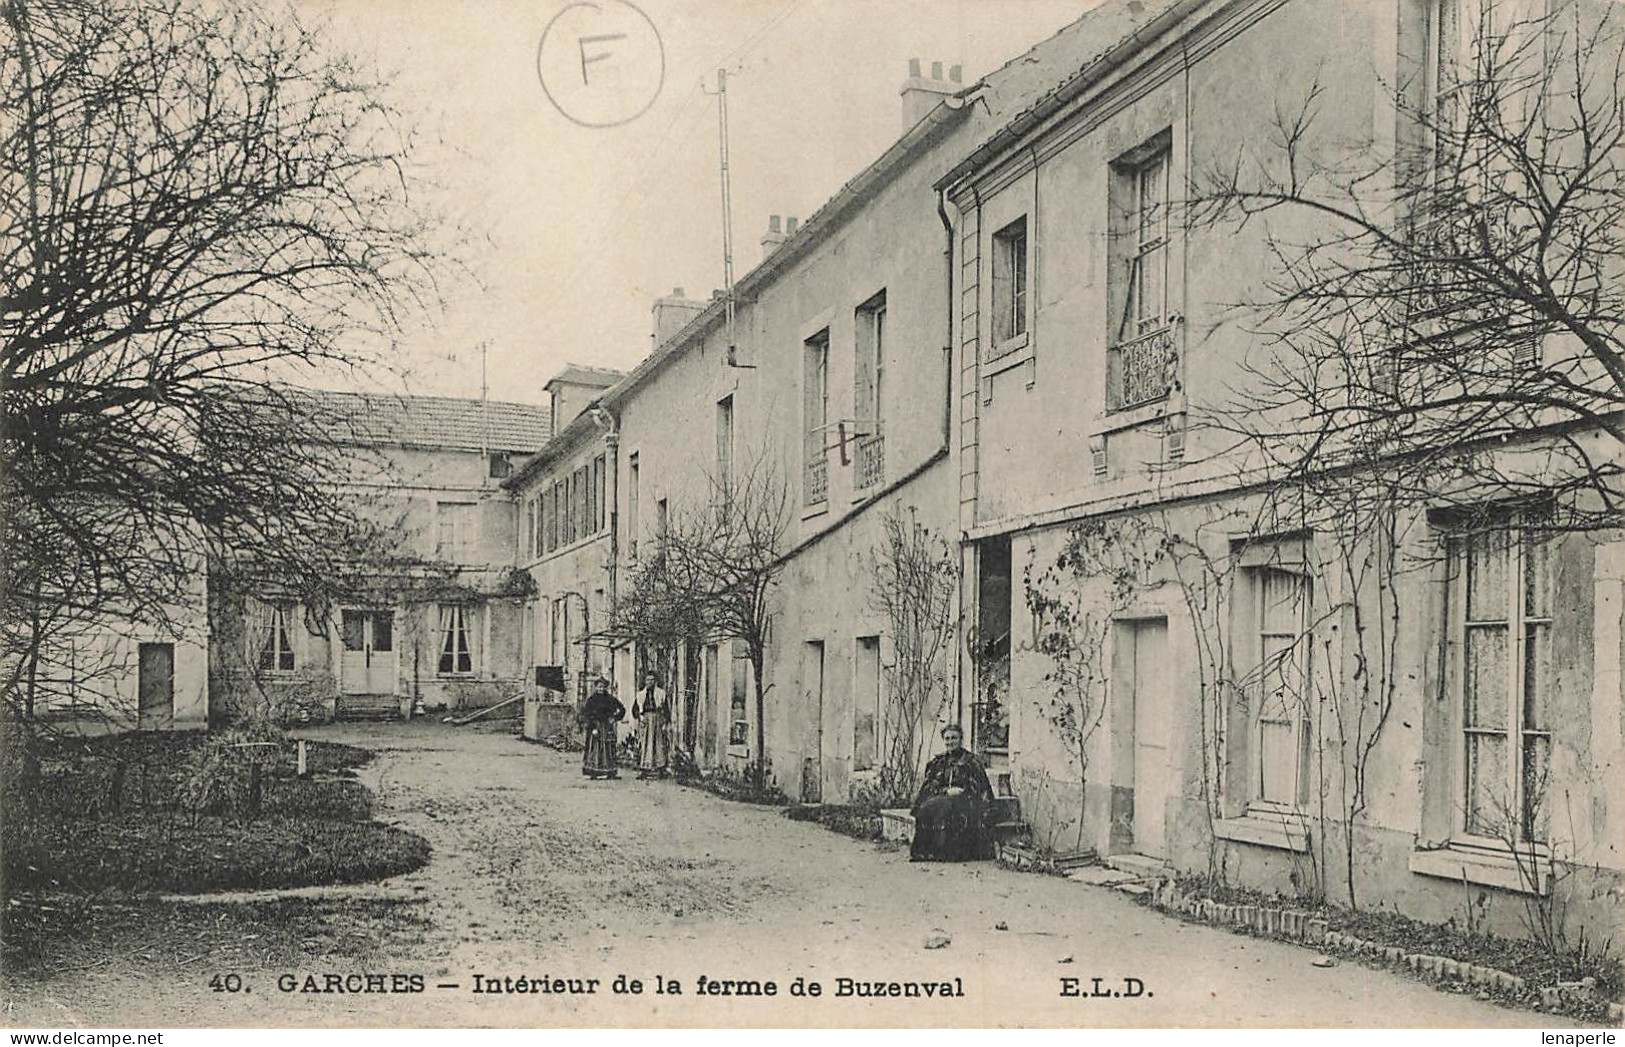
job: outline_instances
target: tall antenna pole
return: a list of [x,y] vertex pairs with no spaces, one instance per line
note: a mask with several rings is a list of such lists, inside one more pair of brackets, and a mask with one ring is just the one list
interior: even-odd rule
[[731,184],[730,177],[727,102],[727,69],[719,68],[717,72],[717,85],[721,182],[724,280],[724,302],[727,340],[727,363],[731,366],[736,364],[735,307],[731,206]]
[[480,343],[481,367],[481,452],[482,458],[489,458],[490,448],[487,365],[488,349],[489,341],[485,340]]

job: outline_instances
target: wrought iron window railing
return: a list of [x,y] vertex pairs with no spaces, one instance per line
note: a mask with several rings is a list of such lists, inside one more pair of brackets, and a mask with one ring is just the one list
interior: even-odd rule
[[864,490],[880,483],[884,475],[884,436],[878,433],[860,438],[857,444],[855,467],[855,489]]
[[1108,348],[1107,401],[1108,410],[1122,410],[1157,401],[1166,397],[1179,385],[1179,354],[1175,325],[1170,324]]
[[804,479],[804,504],[815,505],[825,502],[828,496],[828,466],[827,457],[821,456],[807,462]]

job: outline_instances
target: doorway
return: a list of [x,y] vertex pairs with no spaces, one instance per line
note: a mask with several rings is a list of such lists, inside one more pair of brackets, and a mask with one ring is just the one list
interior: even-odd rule
[[174,720],[174,643],[140,643],[138,650],[138,718],[137,725],[139,729],[154,729],[169,726]]
[[703,684],[704,696],[704,728],[702,740],[704,766],[715,766],[717,759],[717,737],[719,729],[717,718],[717,678],[719,658],[719,645],[711,644],[704,648]]
[[808,803],[821,803],[824,741],[824,643],[820,641],[807,641],[804,650],[804,679],[809,699],[808,707],[812,716],[812,740],[811,751],[804,759],[801,800]]
[[396,689],[396,660],[393,641],[394,611],[345,609],[340,617],[343,647],[341,663],[341,687],[345,694],[393,694]]
[[1169,745],[1171,708],[1167,671],[1167,626],[1165,618],[1124,623],[1117,635],[1121,646],[1115,659],[1122,685],[1113,727],[1126,728],[1129,743],[1120,749],[1130,762],[1129,775],[1113,776],[1131,787],[1131,810],[1126,813],[1133,851],[1149,857],[1166,858],[1166,819],[1172,774]]
[[697,641],[689,640],[684,647],[682,714],[682,748],[691,757],[695,755],[698,736],[698,711],[701,680],[701,647]]
[[976,547],[977,577],[976,626],[970,651],[975,673],[975,694],[971,705],[970,742],[973,749],[988,759],[990,771],[1007,776],[1010,729],[1009,698],[1011,675],[1012,587],[1012,547],[1009,535],[998,535],[978,542]]

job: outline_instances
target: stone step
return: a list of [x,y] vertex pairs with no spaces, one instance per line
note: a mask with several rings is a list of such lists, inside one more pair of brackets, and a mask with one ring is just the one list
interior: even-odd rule
[[343,694],[338,697],[334,715],[336,720],[351,722],[357,721],[395,720],[401,718],[401,698],[392,694]]
[[1107,866],[1116,871],[1142,879],[1155,879],[1168,871],[1169,865],[1165,859],[1133,853],[1126,853],[1108,856],[1105,861]]

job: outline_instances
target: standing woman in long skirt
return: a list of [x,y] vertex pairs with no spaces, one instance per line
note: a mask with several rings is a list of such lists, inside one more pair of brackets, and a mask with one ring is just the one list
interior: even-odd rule
[[633,716],[639,721],[640,745],[639,778],[667,776],[670,759],[670,704],[659,674],[651,671],[645,675],[639,697],[634,703]]
[[585,729],[585,744],[582,767],[584,775],[591,778],[618,778],[615,724],[625,718],[626,708],[609,692],[609,681],[601,676],[594,680],[592,692],[583,704],[581,716]]

